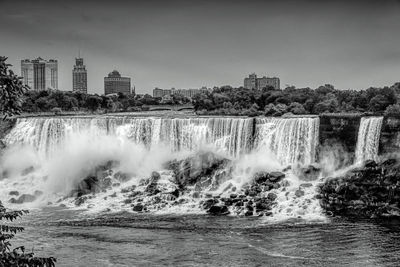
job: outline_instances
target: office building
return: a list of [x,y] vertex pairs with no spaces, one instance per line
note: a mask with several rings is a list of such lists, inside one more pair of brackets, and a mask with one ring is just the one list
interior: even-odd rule
[[264,76],[261,78],[257,78],[257,74],[253,73],[244,79],[244,88],[249,89],[254,89],[261,90],[264,88],[272,87],[275,89],[280,89],[280,79],[276,77],[269,78],[269,77]]
[[83,58],[76,58],[75,60],[76,62],[74,66],[72,71],[73,81],[73,92],[76,92],[87,93],[87,71],[85,66],[83,63]]
[[130,94],[131,92],[131,79],[127,77],[122,77],[118,71],[116,70],[115,70],[108,74],[108,75],[109,76],[104,78],[104,87],[105,95],[119,93]]
[[39,57],[37,59],[31,60],[27,59],[21,60],[21,75],[23,78],[23,82],[30,87],[30,89],[38,91],[50,89],[58,89],[58,61],[53,59],[47,60],[43,59]]

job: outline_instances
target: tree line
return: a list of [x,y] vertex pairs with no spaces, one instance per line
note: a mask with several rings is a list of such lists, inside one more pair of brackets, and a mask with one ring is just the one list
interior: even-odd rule
[[370,112],[376,114],[395,115],[400,113],[400,83],[397,83],[390,87],[376,88],[372,87],[365,90],[339,90],[328,84],[319,87],[315,89],[288,87],[282,90],[278,90],[271,87],[260,90],[250,90],[242,87],[238,88],[233,88],[229,86],[224,86],[207,93],[202,93],[195,96],[193,102],[195,108],[198,114],[205,115],[231,115],[254,116],[260,115],[271,116],[279,116],[291,114],[296,114],[300,115],[305,114],[340,113],[361,113]]

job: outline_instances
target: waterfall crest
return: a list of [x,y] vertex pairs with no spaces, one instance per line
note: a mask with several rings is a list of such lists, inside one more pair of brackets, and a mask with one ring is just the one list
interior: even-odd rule
[[69,138],[74,134],[85,132],[94,138],[100,135],[108,135],[125,137],[138,144],[142,144],[149,148],[162,144],[169,146],[172,151],[193,150],[208,145],[214,146],[218,149],[222,150],[232,156],[238,156],[243,153],[249,152],[252,146],[253,132],[253,120],[248,118],[137,118],[115,117],[92,118],[88,117],[84,118],[19,118],[16,125],[13,129],[5,138],[5,142],[9,144],[21,143],[31,145],[43,155],[48,155],[58,146],[62,145],[65,140]]
[[315,162],[316,156],[316,151],[319,141],[319,117],[310,117],[306,118],[257,118],[256,131],[256,145],[259,149],[266,148],[270,150],[277,158],[280,163],[285,166],[297,163],[303,165],[307,165]]
[[359,129],[357,142],[355,154],[355,163],[361,163],[367,160],[377,160],[378,154],[380,136],[383,119],[383,117],[362,117],[361,120]]

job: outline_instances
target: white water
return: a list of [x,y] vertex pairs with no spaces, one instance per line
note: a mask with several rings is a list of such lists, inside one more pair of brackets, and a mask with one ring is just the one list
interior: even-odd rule
[[[149,177],[152,171],[161,171],[163,181],[168,185],[171,174],[162,170],[164,162],[177,158],[183,158],[200,150],[211,150],[234,160],[234,169],[231,180],[222,185],[214,193],[222,193],[225,187],[230,183],[239,188],[250,181],[257,171],[279,171],[288,165],[307,165],[315,161],[318,138],[319,118],[274,118],[256,119],[256,133],[254,133],[254,120],[247,118],[145,118],[120,117],[84,117],[80,118],[41,118],[19,119],[16,125],[6,137],[4,141],[9,147],[2,160],[2,165],[9,173],[9,178],[0,180],[0,199],[8,202],[10,190],[31,194],[37,189],[46,193],[29,206],[39,206],[46,205],[48,201],[54,202],[65,195],[98,166],[110,160],[117,160],[120,164],[110,172],[110,176],[119,171],[129,174],[131,180],[116,187],[111,190],[97,195],[88,201],[85,205],[95,211],[132,209],[122,204],[125,195],[120,193],[121,188],[138,183],[140,179]],[[317,200],[313,199],[315,186],[307,188],[303,197],[295,197],[294,193],[302,182],[290,172],[286,175],[290,185],[286,190],[278,189],[274,191],[278,196],[279,204],[274,210],[274,216],[282,218],[320,214],[319,206]],[[188,203],[174,210],[178,209],[182,212],[198,211],[198,199],[191,199]],[[34,166],[34,172],[22,174],[23,169]],[[73,208],[74,200],[70,199],[62,202]],[[117,193],[116,197],[108,197],[113,193]]]
[[257,118],[256,135],[256,146],[259,149],[266,148],[274,154],[282,165],[286,166],[294,164],[308,165],[315,162],[316,158],[316,151],[319,141],[319,118],[310,117],[308,118]]
[[355,163],[359,164],[367,160],[377,160],[378,156],[379,142],[383,117],[362,117],[361,120],[359,129],[357,142],[355,156]]

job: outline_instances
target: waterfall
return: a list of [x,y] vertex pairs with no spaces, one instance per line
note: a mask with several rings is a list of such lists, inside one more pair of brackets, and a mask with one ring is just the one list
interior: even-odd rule
[[361,163],[367,160],[377,160],[379,146],[379,142],[383,117],[362,117],[360,123],[356,148],[355,157],[355,163]]
[[63,141],[75,134],[84,132],[95,138],[100,135],[105,135],[125,137],[138,144],[142,144],[149,148],[156,146],[162,143],[170,147],[171,151],[192,150],[211,145],[223,151],[232,156],[238,156],[251,150],[253,137],[253,119],[245,118],[156,118],[108,117],[90,118],[92,117],[77,117],[75,118],[24,118],[18,119],[16,125],[6,137],[5,142],[9,144],[19,143],[28,144],[34,147],[40,154],[49,156],[55,149],[63,144]]
[[256,148],[261,149],[266,148],[274,154],[282,165],[289,165],[297,163],[303,165],[307,165],[313,163],[316,158],[316,150],[318,145],[319,133],[319,118],[315,117],[304,117],[302,118],[257,118],[256,131]]

